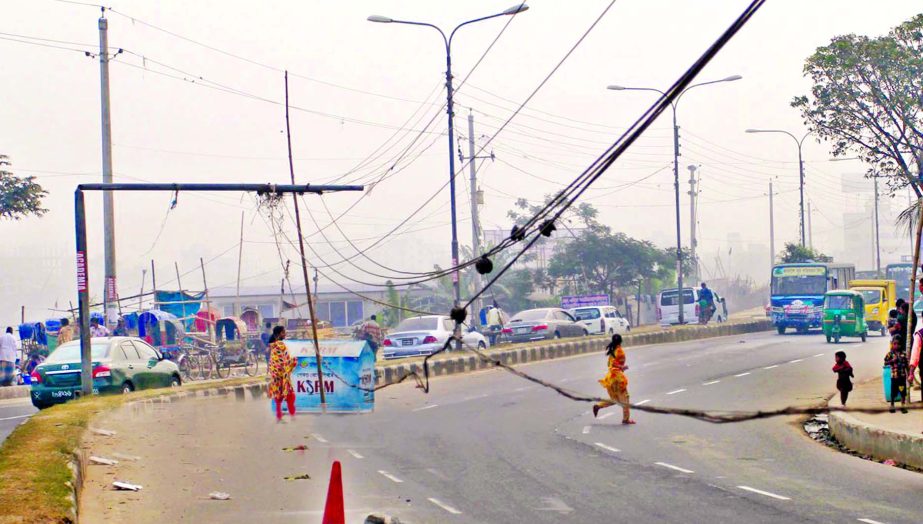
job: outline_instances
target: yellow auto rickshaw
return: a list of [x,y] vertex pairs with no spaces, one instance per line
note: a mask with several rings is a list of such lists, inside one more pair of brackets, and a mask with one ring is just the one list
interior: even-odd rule
[[870,331],[877,331],[883,336],[887,335],[888,314],[896,299],[896,282],[892,280],[851,280],[849,284],[850,289],[863,294],[866,322]]

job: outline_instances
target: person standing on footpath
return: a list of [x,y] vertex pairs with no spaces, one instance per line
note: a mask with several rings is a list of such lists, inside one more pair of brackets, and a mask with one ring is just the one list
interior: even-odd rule
[[370,319],[360,326],[357,333],[357,339],[367,341],[373,352],[377,357],[377,351],[382,342],[382,331],[377,321],[377,315],[371,315]]
[[7,327],[5,333],[0,336],[0,386],[11,386],[14,376],[17,347],[12,327]]
[[501,333],[503,327],[502,320],[501,310],[495,301],[494,306],[491,306],[487,313],[487,321],[489,332],[489,341],[491,346],[495,345],[499,334]]
[[607,375],[598,382],[607,390],[611,400],[598,403],[592,407],[595,418],[598,414],[599,410],[620,403],[623,413],[622,424],[636,424],[630,417],[630,397],[628,393],[628,379],[624,373],[627,369],[625,352],[622,347],[622,337],[618,334],[614,334],[606,350],[608,368]]
[[73,340],[75,335],[74,330],[67,318],[63,318],[59,321],[61,322],[61,327],[58,333],[58,346],[62,345]]
[[291,375],[297,365],[297,359],[290,355],[284,340],[286,336],[285,327],[276,325],[273,330],[269,343],[270,358],[268,378],[269,378],[269,397],[275,401],[277,422],[283,421],[282,402],[286,403],[290,415],[294,420],[295,412],[295,395],[291,380]]
[[895,412],[895,401],[897,396],[900,396],[902,406],[900,411],[905,414],[909,412],[906,408],[907,400],[907,385],[908,362],[907,356],[904,351],[903,340],[899,335],[895,335],[892,339],[891,344],[891,349],[886,355],[884,359],[884,364],[890,366],[891,383],[890,388],[890,396],[889,400],[891,405],[890,410],[891,414]]

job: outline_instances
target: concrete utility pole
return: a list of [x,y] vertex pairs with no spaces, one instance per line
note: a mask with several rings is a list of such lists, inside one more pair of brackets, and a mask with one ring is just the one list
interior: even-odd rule
[[696,183],[696,174],[697,166],[689,164],[688,168],[690,175],[689,181],[690,187],[689,193],[690,199],[690,225],[691,273],[691,279],[694,281],[698,279],[699,273],[698,261],[696,252],[697,248],[696,229],[697,222],[696,211],[697,191],[695,187]]
[[807,235],[808,247],[813,250],[813,240],[812,217],[812,207],[811,202],[812,201],[808,200],[807,205]]
[[[476,257],[481,254],[480,237],[480,226],[478,205],[483,204],[481,193],[477,187],[477,175],[476,160],[481,159],[495,159],[494,154],[477,156],[475,151],[474,114],[469,111],[468,118],[468,154],[467,159],[459,147],[459,160],[463,163],[468,159],[469,171],[470,199],[472,232],[472,256]],[[479,297],[472,305],[472,312],[474,315],[472,326],[478,321],[477,315],[484,301]],[[482,276],[475,272],[474,281],[478,291],[483,285]]]
[[774,222],[773,193],[773,184],[770,178],[769,185],[769,222],[770,228],[769,232],[770,236],[770,266],[772,267],[775,263],[775,255]]
[[[98,21],[101,100],[102,160],[102,183],[109,184],[113,183],[112,160],[110,103],[109,76],[108,22],[104,15],[105,7],[102,14]],[[105,262],[104,298],[105,316],[107,327],[113,328],[117,322],[118,312],[118,300],[116,271],[114,209],[114,194],[110,191],[103,191],[103,198],[104,258]]]
[[881,255],[880,242],[879,219],[879,202],[878,179],[877,173],[874,177],[874,216],[875,238],[876,260],[876,271],[880,277],[881,269]]

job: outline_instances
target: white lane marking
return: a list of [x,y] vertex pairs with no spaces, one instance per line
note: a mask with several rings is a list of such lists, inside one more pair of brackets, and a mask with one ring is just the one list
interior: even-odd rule
[[311,436],[316,440],[321,443],[327,443],[329,442],[320,435],[321,434],[316,433],[312,433]]
[[23,418],[26,418],[32,416],[32,414],[27,414],[23,415],[15,416],[0,418],[0,421],[11,420]]
[[868,524],[884,524],[884,523],[874,520],[866,518],[859,518],[858,521],[861,522]]
[[584,426],[582,430],[582,434],[589,434],[591,429],[591,426]]
[[652,400],[648,399],[646,399],[641,401],[635,404],[638,406],[643,405],[650,402]]
[[813,356],[815,358],[824,356],[824,353],[820,353]]
[[719,383],[721,381],[719,380],[714,380],[712,381],[701,384],[704,386],[707,386]]
[[733,376],[738,378],[746,376],[752,374],[749,372],[746,372],[742,373],[739,374]]
[[683,468],[666,463],[662,462],[655,462],[655,465],[657,465],[670,469],[684,473],[689,474],[695,473],[694,471]]
[[598,419],[602,420],[612,416],[615,413],[610,412],[599,416]]
[[362,455],[355,451],[351,449],[347,449],[347,452],[355,458],[358,459],[362,459],[364,458],[363,455]]
[[514,389],[513,391],[516,392],[520,392],[532,389],[530,386],[525,386],[527,387],[522,387]]
[[463,401],[468,401],[480,399],[485,398],[491,396],[488,394],[479,394],[481,395],[477,395],[464,398]]
[[772,365],[762,368],[765,370],[773,369],[779,367],[778,365]]
[[395,476],[386,471],[382,470],[378,470],[378,473],[382,475],[392,481],[396,483],[402,483],[403,481]]
[[798,363],[803,361],[803,359],[797,359],[789,361],[789,363],[794,364],[794,363]]
[[436,404],[431,404],[433,405],[428,405],[421,407],[413,409],[412,412],[416,412],[434,408],[439,406]]
[[595,445],[601,448],[614,453],[619,453],[620,451],[619,449],[612,447],[609,446],[603,443],[597,442],[596,441]]
[[560,499],[552,497],[542,497],[541,500],[544,505],[540,508],[533,508],[538,511],[548,511],[557,512],[563,514],[567,514],[575,511]]
[[676,390],[666,393],[668,395],[672,395],[687,391],[687,389],[679,389],[677,390]]
[[444,510],[452,514],[457,515],[462,514],[462,512],[453,507],[446,504],[434,498],[427,498],[430,502]]
[[783,500],[786,501],[791,500],[790,498],[765,491],[746,486],[736,486],[740,489],[769,497],[779,500]]

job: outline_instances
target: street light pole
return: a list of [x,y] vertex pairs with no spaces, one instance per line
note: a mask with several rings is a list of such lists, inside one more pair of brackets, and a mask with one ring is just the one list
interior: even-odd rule
[[[674,179],[676,231],[676,265],[678,296],[683,298],[683,280],[681,234],[680,201],[680,186],[678,166],[679,156],[679,127],[677,123],[677,106],[683,94],[696,87],[718,83],[734,81],[741,79],[741,75],[734,75],[723,79],[695,84],[688,87],[679,94],[671,104],[673,128],[674,161],[673,165]],[[620,91],[653,91],[665,97],[665,93],[659,89],[642,87],[627,87],[619,85],[609,85],[606,89]],[[685,323],[683,301],[680,297],[681,304],[679,308],[678,321],[681,324]]]
[[[430,27],[438,31],[444,40],[446,59],[446,71],[445,75],[447,92],[446,111],[448,118],[448,135],[450,194],[451,231],[452,238],[451,243],[452,265],[454,269],[452,273],[454,297],[453,305],[456,309],[461,303],[459,272],[456,267],[459,261],[456,209],[455,168],[454,155],[455,148],[454,139],[454,102],[453,98],[454,92],[452,80],[451,61],[451,44],[455,34],[461,27],[477,22],[503,16],[515,15],[528,10],[528,6],[523,2],[507,9],[500,13],[466,21],[456,26],[447,37],[444,31],[436,25],[428,23],[394,19],[378,15],[372,15],[367,18],[368,21],[379,23],[392,23]],[[461,324],[457,321],[455,333],[458,338],[458,345],[460,350],[461,341],[460,334]]]
[[809,131],[800,139],[788,131],[776,129],[747,129],[745,133],[781,133],[790,136],[796,143],[798,150],[799,178],[800,206],[800,220],[801,246],[804,247],[808,245],[806,241],[805,202],[804,197],[804,169],[802,153],[802,148],[804,140],[813,132]]

